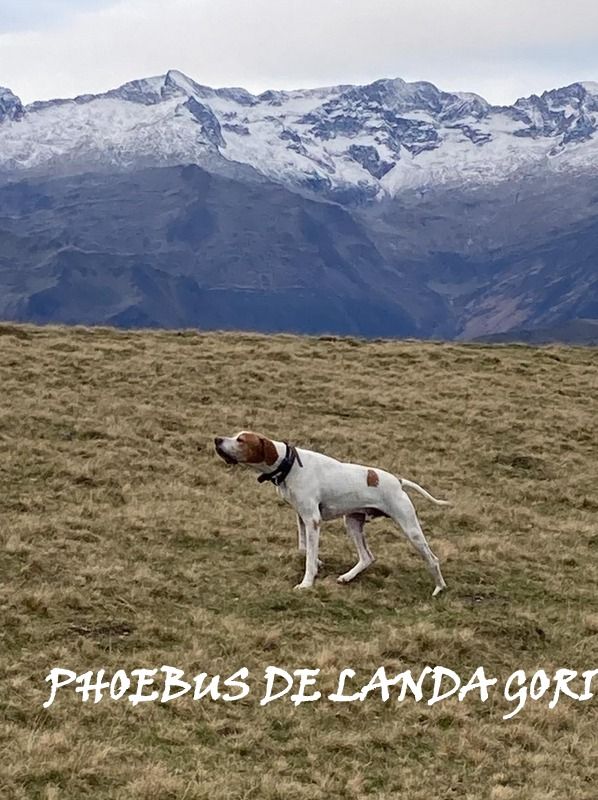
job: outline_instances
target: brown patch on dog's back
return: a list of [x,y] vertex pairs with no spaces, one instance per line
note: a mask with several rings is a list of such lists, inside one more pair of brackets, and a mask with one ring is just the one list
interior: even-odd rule
[[368,469],[367,474],[367,486],[375,487],[379,485],[379,477],[376,471],[372,469]]

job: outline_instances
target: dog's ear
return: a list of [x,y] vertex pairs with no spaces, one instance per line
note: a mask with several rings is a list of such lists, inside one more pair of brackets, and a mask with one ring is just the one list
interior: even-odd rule
[[275,463],[278,458],[278,452],[275,445],[272,441],[265,437],[260,437],[263,447],[263,461],[269,466]]
[[245,431],[237,437],[237,441],[242,449],[242,455],[240,459],[242,463],[255,464],[265,463],[265,454],[264,437],[250,431]]

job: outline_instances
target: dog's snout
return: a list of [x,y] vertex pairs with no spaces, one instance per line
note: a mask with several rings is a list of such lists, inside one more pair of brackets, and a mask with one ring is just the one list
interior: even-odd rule
[[214,442],[216,446],[220,446],[223,442],[223,438],[221,437],[215,437],[214,440]]

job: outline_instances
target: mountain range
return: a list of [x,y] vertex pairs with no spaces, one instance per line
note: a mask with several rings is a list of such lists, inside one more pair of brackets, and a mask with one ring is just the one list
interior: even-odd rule
[[581,82],[496,107],[474,93],[444,92],[430,83],[389,79],[362,86],[348,85],[254,95],[241,88],[212,89],[172,69],[166,75],[133,81],[101,94],[23,104],[10,89],[0,87],[0,318],[27,321],[147,326],[245,329],[376,336],[533,338],[537,328],[544,340],[569,338],[598,316],[598,83]]

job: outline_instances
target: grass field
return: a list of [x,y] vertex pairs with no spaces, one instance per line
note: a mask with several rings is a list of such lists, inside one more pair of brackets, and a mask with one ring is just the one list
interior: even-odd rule
[[[598,698],[581,703],[565,696],[551,711],[548,694],[505,722],[514,705],[503,698],[499,685],[515,670],[598,669],[598,350],[566,347],[534,348],[275,336],[43,328],[3,325],[0,333],[0,798],[228,799],[307,800],[338,798],[593,800],[598,796]],[[377,465],[419,482],[455,505],[441,510],[412,493],[424,529],[442,564],[449,591],[433,601],[431,578],[407,541],[394,537],[389,520],[374,521],[366,531],[378,562],[350,586],[337,585],[334,578],[356,561],[340,522],[324,525],[321,548],[325,567],[313,591],[292,591],[301,576],[293,513],[254,474],[226,467],[212,452],[212,436],[249,428],[348,460]],[[70,686],[45,710],[47,672],[56,665],[77,671],[158,668],[164,664],[225,677],[246,665],[252,692],[238,702],[181,699],[167,703],[83,702]],[[411,700],[382,702],[375,691],[362,702],[334,703],[326,699],[343,667],[354,667],[358,688],[383,664],[390,674],[443,664],[468,680],[478,665],[501,680],[485,704],[474,694],[431,705]],[[261,707],[264,668],[318,668],[323,699],[294,707],[287,697]]]

